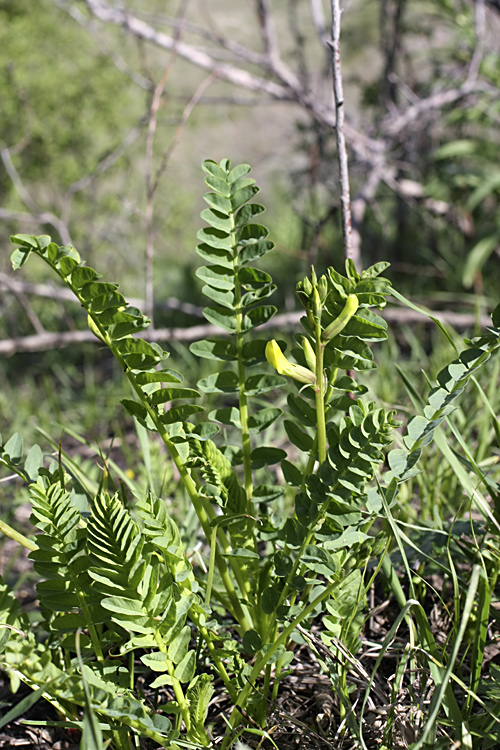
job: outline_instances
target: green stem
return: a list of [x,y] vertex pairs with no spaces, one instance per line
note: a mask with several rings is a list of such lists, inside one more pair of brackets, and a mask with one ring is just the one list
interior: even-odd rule
[[[286,644],[289,638],[297,626],[312,613],[317,606],[332,593],[335,588],[339,585],[338,581],[331,583],[311,602],[296,617],[281,633],[278,637],[272,644],[267,652],[256,659],[254,666],[245,686],[240,693],[229,720],[229,729],[232,730],[238,725],[242,717],[238,707],[244,708],[247,701],[254,686],[256,680],[266,665],[279,647]],[[227,750],[232,740],[229,734],[225,738],[221,746],[221,750]]]
[[[190,731],[191,725],[191,719],[189,709],[189,704],[185,697],[180,681],[174,676],[175,668],[173,662],[167,658],[166,661],[167,671],[172,681],[172,687],[183,718],[187,733]],[[161,652],[167,654],[167,648],[159,632],[155,631],[155,639]]]
[[251,447],[248,423],[249,412],[247,396],[245,390],[245,371],[243,355],[244,335],[243,322],[244,318],[241,306],[241,286],[238,276],[239,271],[236,232],[234,225],[234,218],[232,215],[231,220],[233,224],[231,235],[233,250],[234,281],[235,285],[234,294],[234,303],[236,311],[236,335],[237,365],[239,396],[239,404],[243,461],[244,475],[244,484],[247,500],[247,514],[252,515],[253,480],[251,466]]
[[325,390],[324,375],[323,371],[324,367],[324,345],[321,340],[321,327],[319,321],[316,324],[315,336],[316,340],[316,380],[315,391],[318,449],[318,458],[320,466],[326,459],[327,449],[326,430],[325,407]]
[[201,624],[201,620],[199,614],[192,609],[190,611],[190,616],[193,622],[196,626],[205,643],[213,664],[224,684],[232,701],[236,701],[237,694],[234,686],[228,674],[224,664],[220,657],[218,650],[214,644],[209,631],[205,625]]
[[14,541],[20,544],[24,547],[31,551],[38,549],[37,545],[22,534],[14,529],[4,521],[0,520],[0,532],[1,532]]

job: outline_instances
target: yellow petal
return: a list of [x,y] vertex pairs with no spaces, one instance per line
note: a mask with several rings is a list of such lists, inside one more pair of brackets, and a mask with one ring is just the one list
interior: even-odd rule
[[302,366],[291,363],[285,356],[275,340],[271,340],[266,344],[265,355],[269,364],[276,369],[278,373],[292,378],[304,384],[314,384],[316,381],[315,373]]

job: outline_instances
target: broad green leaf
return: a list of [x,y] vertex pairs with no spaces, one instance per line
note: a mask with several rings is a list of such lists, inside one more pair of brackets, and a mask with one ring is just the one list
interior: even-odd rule
[[287,402],[291,412],[298,420],[300,422],[306,426],[312,427],[316,427],[317,420],[316,419],[316,411],[314,407],[302,397],[294,394],[289,394],[287,398]]
[[251,171],[250,165],[246,164],[238,165],[232,169],[227,177],[228,184],[232,184],[239,180]]
[[236,333],[236,320],[233,312],[222,308],[214,307],[208,307],[203,309],[203,314],[208,321],[221,328],[229,333]]
[[259,485],[254,488],[253,498],[255,502],[269,502],[273,501],[277,499],[283,495],[285,491],[284,487],[279,486],[263,485]]
[[214,410],[209,413],[208,418],[210,420],[214,420],[220,422],[224,424],[230,424],[240,429],[242,428],[239,411],[236,407],[225,407],[220,409]]
[[14,271],[18,270],[21,267],[26,263],[32,251],[26,247],[24,248],[19,248],[13,251],[10,257],[12,267]]
[[18,234],[10,237],[11,242],[30,249],[37,249],[39,245],[35,236],[31,235],[23,234]]
[[61,258],[59,262],[59,266],[61,271],[64,276],[70,275],[74,268],[80,264],[74,258],[65,256]]
[[196,667],[196,652],[191,649],[185,656],[175,669],[174,676],[182,683],[188,683],[193,679]]
[[293,464],[287,460],[283,460],[281,463],[281,466],[285,480],[290,486],[301,487],[304,477],[301,471]]
[[203,245],[207,245],[216,249],[221,249],[227,252],[232,252],[233,246],[233,241],[231,235],[227,232],[215,228],[210,227],[201,229],[197,233],[197,237]]
[[[265,354],[265,350],[267,343],[267,339],[254,339],[243,344],[243,359],[248,367],[257,363],[266,361]],[[276,342],[284,349],[284,343],[281,341]]]
[[197,386],[205,393],[227,393],[236,392],[239,388],[238,378],[236,373],[229,371],[221,371],[223,372],[213,374],[197,382]]
[[243,316],[243,330],[248,331],[252,330],[252,329],[269,321],[274,316],[277,311],[276,307],[269,305],[259,306],[251,310]]
[[304,452],[310,452],[313,445],[313,438],[298,427],[296,423],[290,420],[284,420],[284,426],[289,439],[292,443],[294,445]]
[[201,218],[213,227],[221,230],[225,232],[230,232],[234,229],[232,219],[222,212],[209,209],[205,209],[200,213]]
[[191,416],[204,411],[204,407],[196,404],[184,404],[186,405],[177,406],[170,409],[159,419],[165,424],[171,424],[177,422],[183,422]]
[[204,284],[202,288],[202,293],[217,304],[227,308],[234,313],[235,305],[235,296],[233,291],[223,291]]
[[176,399],[197,398],[201,395],[197,390],[189,388],[175,387],[170,387],[168,388],[163,388],[155,391],[149,395],[148,399],[152,405],[162,404]]
[[239,228],[245,224],[253,220],[257,216],[265,211],[265,209],[262,205],[255,203],[251,203],[253,204],[248,204],[239,209],[236,215],[235,220],[235,228]]
[[269,285],[272,281],[271,276],[267,273],[256,268],[248,266],[243,266],[238,273],[238,278],[240,282],[244,287],[246,289],[252,290],[259,289],[264,285]]
[[175,664],[179,664],[185,657],[188,651],[191,638],[191,628],[186,624],[179,633],[168,646],[168,658]]
[[163,370],[146,371],[135,373],[135,381],[140,385],[145,385],[153,383],[158,383],[171,382],[178,383],[182,382],[182,376],[176,371],[168,369],[161,369]]
[[80,296],[87,302],[94,299],[102,297],[105,295],[115,292],[118,286],[117,284],[108,282],[92,281],[85,284],[80,290]]
[[225,290],[233,290],[235,285],[234,271],[224,266],[212,265],[210,266],[202,266],[196,270],[196,275],[207,284],[215,288]]
[[245,263],[250,262],[270,252],[274,248],[274,244],[271,240],[261,239],[263,240],[254,241],[247,243],[242,249],[239,254],[240,263]]
[[250,242],[258,241],[267,237],[269,233],[268,229],[262,225],[254,223],[249,223],[241,227],[238,231],[236,236],[238,244],[245,245]]
[[217,264],[222,265],[228,268],[233,268],[234,264],[232,250],[212,247],[207,244],[203,243],[197,246],[196,250],[199,256],[205,260]]
[[14,433],[4,446],[4,452],[8,457],[11,463],[16,465],[21,463],[23,456],[24,449],[23,448],[23,439],[20,433]]
[[229,197],[231,193],[230,187],[223,178],[208,175],[205,179],[206,185],[217,193],[225,197]]
[[220,165],[215,161],[211,159],[208,159],[203,161],[202,167],[203,171],[207,174],[222,180],[225,182],[227,181],[227,177],[226,170]]
[[255,412],[249,417],[248,424],[250,434],[255,434],[261,432],[272,424],[282,413],[282,409],[269,407]]
[[253,375],[247,378],[245,382],[245,392],[247,396],[256,396],[273,390],[286,384],[286,379],[278,375],[272,375],[263,374],[259,375]]
[[[259,188],[255,185],[249,185],[242,187],[232,194],[230,198],[231,205],[233,212],[242,206],[249,200],[258,192],[259,192]],[[239,183],[235,183],[232,187],[239,187]]]
[[71,275],[71,285],[77,290],[81,289],[84,285],[97,279],[98,275],[95,270],[87,266],[79,265],[73,271]]
[[254,655],[261,649],[262,645],[262,640],[260,636],[256,631],[252,629],[246,632],[243,637],[242,642],[244,650],[249,654]]
[[122,399],[120,402],[126,410],[130,415],[139,419],[143,421],[147,419],[148,415],[147,409],[141,404],[137,402],[130,399]]
[[203,195],[204,199],[208,204],[213,209],[219,213],[224,215],[229,216],[232,211],[230,199],[219,194],[210,192]]
[[382,273],[388,268],[392,265],[386,261],[381,261],[377,263],[364,270],[361,275],[363,279],[368,278],[372,278],[378,276]]
[[195,426],[191,434],[201,441],[209,440],[216,434],[219,432],[219,428],[216,425],[205,422],[203,422]]
[[318,574],[326,576],[329,581],[338,569],[338,565],[333,556],[326,550],[320,547],[313,545],[308,545],[305,549],[301,557],[301,561],[306,565],[308,569],[312,570]]
[[221,361],[234,361],[237,357],[236,344],[230,340],[221,340],[207,339],[201,341],[195,342],[190,345],[190,351],[197,356],[203,358]]
[[252,467],[256,469],[268,465],[273,465],[285,459],[287,455],[284,450],[270,446],[263,446],[253,449],[250,456]]
[[421,450],[419,449],[412,452],[409,452],[403,449],[394,449],[388,453],[388,464],[393,474],[399,481],[406,480],[419,473],[419,469],[415,467],[421,457]]

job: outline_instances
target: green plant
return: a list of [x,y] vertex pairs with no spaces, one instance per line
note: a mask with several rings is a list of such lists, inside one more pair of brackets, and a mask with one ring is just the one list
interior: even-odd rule
[[[40,581],[36,587],[41,606],[37,628],[31,628],[8,587],[1,584],[0,662],[16,691],[21,681],[36,689],[66,718],[84,728],[86,738],[102,735],[118,750],[132,747],[134,734],[145,735],[166,748],[211,746],[206,720],[215,675],[222,681],[233,706],[222,745],[226,749],[239,737],[247,720],[264,734],[269,704],[278,696],[280,682],[293,667],[294,643],[315,618],[322,617],[324,642],[335,652],[338,642],[355,654],[363,625],[367,590],[379,569],[366,581],[365,573],[370,558],[379,557],[405,614],[415,602],[407,602],[384,552],[390,541],[386,531],[371,536],[370,529],[383,515],[397,531],[391,512],[397,501],[397,484],[413,472],[421,450],[477,367],[499,346],[498,329],[472,344],[430,394],[430,409],[409,424],[406,448],[388,454],[393,477],[384,489],[382,470],[397,422],[394,412],[377,407],[353,377],[355,371],[368,373],[375,368],[371,345],[387,337],[386,323],[372,308],[383,308],[393,288],[381,275],[388,265],[381,262],[361,273],[347,260],[345,277],[331,267],[319,280],[314,270],[296,286],[305,314],[289,360],[282,343],[253,335],[277,310],[266,302],[275,289],[270,275],[251,264],[273,248],[264,226],[253,221],[265,209],[251,200],[258,190],[245,164],[232,168],[227,160],[205,162],[208,208],[201,215],[209,226],[199,232],[198,254],[207,263],[196,272],[211,303],[204,316],[226,335],[193,343],[191,352],[214,363],[216,371],[199,381],[196,389],[183,384],[181,374],[167,367],[168,352],[139,336],[150,321],[94,270],[83,263],[75,248],[58,246],[47,236],[16,235],[12,263],[17,270],[33,255],[43,259],[74,294],[87,313],[90,329],[114,354],[134,395],[120,402],[140,427],[158,435],[169,453],[189,502],[196,512],[207,563],[206,575],[191,567],[176,524],[156,492],[107,491],[106,481],[88,483],[62,452],[48,467],[37,445],[25,456],[19,434],[0,444],[0,463],[29,483],[33,526],[41,532],[29,540],[2,522],[1,530],[28,548]],[[328,670],[340,701],[340,713],[355,735],[362,736],[352,717],[347,663],[339,660]],[[423,615],[415,614],[418,632],[432,657],[433,678],[454,712],[447,677]],[[158,674],[149,687],[168,691],[168,703],[150,705],[136,689],[137,667]],[[262,406],[263,397],[290,382],[296,389],[287,395],[287,416],[278,406]],[[263,433],[281,421],[288,440],[286,450],[265,444]],[[222,404],[202,418],[201,392],[218,396]],[[280,484],[274,466],[279,462],[286,486]],[[43,630],[49,635],[42,645],[34,634]]]

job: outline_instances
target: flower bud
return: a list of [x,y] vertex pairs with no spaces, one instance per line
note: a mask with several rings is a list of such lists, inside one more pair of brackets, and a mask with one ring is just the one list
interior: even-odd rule
[[304,293],[309,297],[310,297],[313,292],[313,286],[310,281],[308,277],[305,277],[302,283],[302,288]]
[[265,356],[270,365],[276,369],[278,373],[294,379],[305,384],[315,384],[316,380],[315,373],[308,369],[299,365],[291,363],[282,352],[278,344],[274,339],[266,343]]
[[313,348],[308,338],[302,335],[302,346],[307,365],[313,372],[316,372],[316,356]]
[[325,275],[320,277],[317,286],[318,292],[322,305],[324,303],[328,294],[328,283],[327,279]]
[[356,295],[350,294],[347,298],[344,308],[338,317],[323,331],[322,338],[323,342],[328,342],[340,333],[357,311],[359,303]]
[[311,266],[311,280],[312,286],[316,286],[317,282],[317,278],[314,266]]

